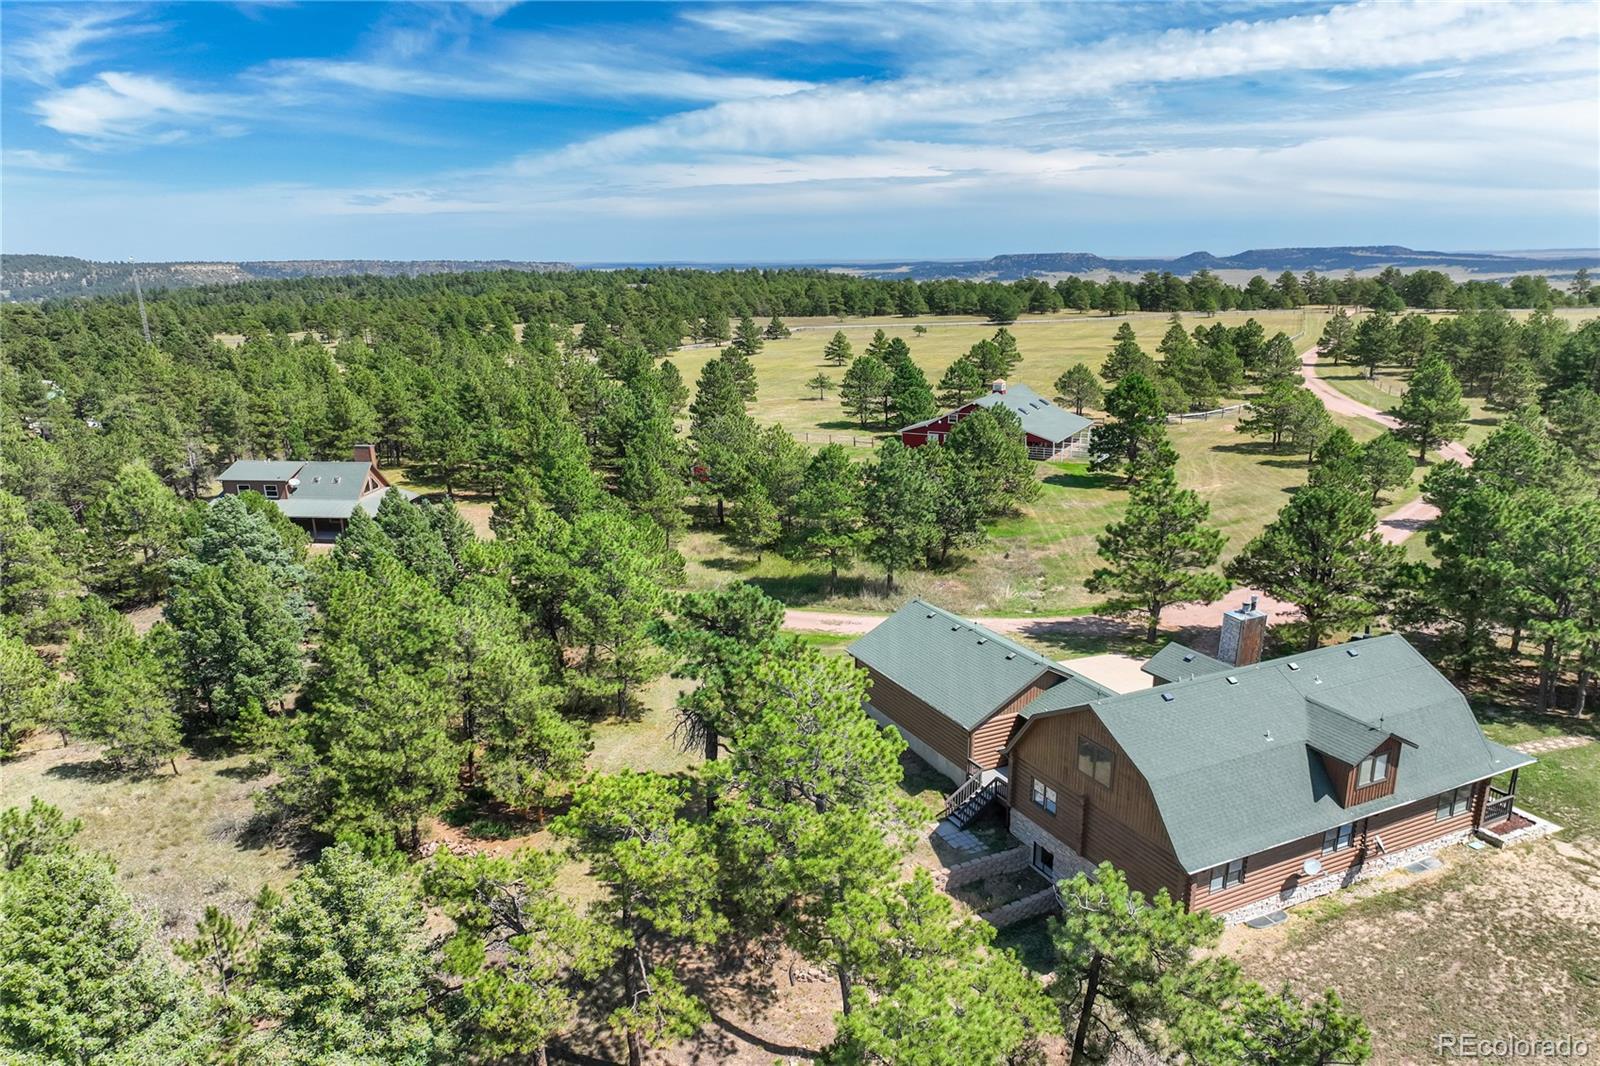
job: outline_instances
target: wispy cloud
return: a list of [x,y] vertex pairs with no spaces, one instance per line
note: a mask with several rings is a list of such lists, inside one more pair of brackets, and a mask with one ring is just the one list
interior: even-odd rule
[[159,78],[127,72],[105,71],[92,81],[49,94],[37,100],[36,109],[43,125],[58,132],[91,143],[116,143],[136,140],[142,143],[174,141],[185,136],[197,124],[206,124],[217,133],[239,132],[239,128],[224,121],[225,117],[237,111],[240,102],[223,95],[188,91]]
[[66,8],[10,8],[9,42],[5,51],[5,73],[42,85],[53,85],[64,75],[96,59],[101,42],[149,32],[153,27],[132,21],[137,13],[134,9],[112,6]]
[[0,168],[13,168],[27,170],[55,172],[71,172],[79,169],[72,157],[66,153],[43,151],[31,149],[6,149],[0,156]]

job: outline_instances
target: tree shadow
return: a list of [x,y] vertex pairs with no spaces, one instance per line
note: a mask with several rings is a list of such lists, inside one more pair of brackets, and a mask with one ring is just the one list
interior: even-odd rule
[[[824,573],[809,573],[792,575],[751,577],[746,580],[773,598],[794,606],[805,606],[831,598],[827,587],[828,575]],[[831,596],[860,596],[868,587],[868,579],[864,577],[841,575]]]
[[[107,784],[119,781],[153,777],[158,775],[151,773],[137,773],[118,768],[100,757],[90,759],[60,763],[46,769],[43,774],[48,777],[99,784]],[[172,776],[169,769],[167,776]]]
[[1064,471],[1048,475],[1042,479],[1044,484],[1067,489],[1093,490],[1125,487],[1126,483],[1119,475],[1104,472],[1092,473],[1085,471]]

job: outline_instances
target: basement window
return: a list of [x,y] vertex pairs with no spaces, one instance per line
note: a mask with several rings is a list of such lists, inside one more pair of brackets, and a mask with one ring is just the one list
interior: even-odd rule
[[1359,788],[1386,781],[1389,773],[1389,753],[1380,753],[1364,759],[1358,768],[1357,783]]
[[1113,755],[1110,750],[1086,738],[1080,738],[1078,746],[1078,770],[1101,785],[1109,788],[1111,784]]
[[1321,852],[1324,856],[1351,847],[1353,842],[1354,823],[1349,823],[1327,830],[1323,836]]
[[1210,892],[1219,892],[1229,887],[1243,883],[1245,873],[1245,860],[1241,858],[1222,866],[1218,866],[1211,871],[1209,883]]
[[1032,797],[1034,804],[1052,815],[1057,812],[1057,793],[1052,789],[1046,786],[1039,779],[1034,778],[1032,784]]

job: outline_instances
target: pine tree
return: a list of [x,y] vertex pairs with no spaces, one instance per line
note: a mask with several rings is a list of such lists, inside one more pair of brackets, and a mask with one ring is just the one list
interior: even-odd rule
[[34,525],[21,498],[0,488],[0,595],[0,616],[12,621],[23,638],[31,642],[41,642],[59,638],[67,623],[77,614],[77,598],[71,594],[76,586],[68,567],[66,546],[57,542],[57,538]]
[[122,466],[108,491],[90,508],[85,518],[91,558],[91,582],[96,591],[115,604],[149,603],[159,597],[167,582],[167,562],[178,553],[182,503],[142,460]]
[[183,980],[169,964],[152,927],[119,885],[113,864],[108,859],[79,850],[69,842],[70,833],[47,847],[35,847],[0,873],[0,1046],[20,1056],[18,1063],[207,1062],[213,1051],[198,990]]
[[462,983],[458,991],[468,1050],[489,1060],[526,1057],[543,1066],[549,1044],[574,1028],[578,1020],[578,997],[584,986],[596,979],[620,947],[606,928],[584,916],[556,887],[563,864],[558,856],[526,848],[504,857],[478,854],[462,859],[441,848],[423,875],[424,892],[454,924],[456,930],[443,946],[444,970]]
[[978,485],[978,499],[983,519],[988,520],[1015,513],[1038,498],[1043,488],[1037,476],[1037,465],[1030,459],[1020,419],[1008,409],[997,406],[974,411],[958,423],[943,445]]
[[[897,363],[893,371],[887,394],[887,404],[893,411],[895,419],[900,425],[914,424],[934,417],[938,412],[934,395],[921,369],[907,357]],[[886,410],[885,421],[889,421]]]
[[607,512],[583,516],[575,525],[570,587],[560,611],[573,644],[584,650],[575,676],[568,679],[587,697],[612,700],[616,712],[622,713],[633,690],[656,676],[665,668],[650,639],[649,627],[664,604],[661,564],[657,549],[642,535],[639,526]]
[[765,490],[760,485],[753,485],[735,500],[728,535],[732,543],[750,552],[759,563],[765,551],[777,543],[783,532],[778,510]]
[[1009,953],[992,950],[993,931],[983,922],[971,917],[957,919],[951,899],[937,890],[927,872],[919,869],[911,880],[883,893],[881,901],[856,894],[850,916],[857,919],[855,942],[866,961],[860,985],[853,990],[849,1009],[838,1018],[838,1034],[821,1059],[832,1064],[892,1064],[913,1062],[930,1066],[965,1066],[970,1063],[1026,1061],[1029,1052],[1038,1053],[1037,1038],[1059,1028],[1054,1009],[1037,979]]
[[1174,467],[1169,463],[1138,482],[1131,491],[1127,510],[1121,521],[1108,527],[1098,539],[1098,555],[1110,565],[1096,569],[1086,583],[1089,592],[1114,594],[1100,609],[1106,613],[1142,615],[1146,622],[1145,641],[1155,641],[1163,610],[1170,605],[1195,602],[1210,603],[1221,597],[1229,588],[1228,582],[1212,571],[1227,540],[1220,530],[1205,524],[1211,508],[1194,491],[1179,488]]
[[6,695],[0,702],[0,760],[16,755],[19,743],[37,728],[58,720],[62,687],[56,674],[37,652],[7,628],[0,628],[0,691]]
[[328,849],[291,884],[262,939],[251,998],[254,1014],[276,1024],[256,1028],[246,1039],[247,1046],[268,1061],[306,1065],[336,1061],[354,1064],[424,1066],[451,1052],[452,1040],[430,1002],[433,980],[423,912],[406,877],[379,867],[344,843]]
[[1250,412],[1236,423],[1235,431],[1256,437],[1270,437],[1271,449],[1277,453],[1290,432],[1301,404],[1301,394],[1309,396],[1309,392],[1303,388],[1286,382],[1281,382],[1268,387],[1251,403]]
[[975,365],[968,359],[962,358],[957,360],[948,367],[939,383],[938,402],[948,409],[962,406],[967,400],[982,394],[985,385]]
[[841,330],[836,332],[825,346],[823,356],[826,361],[835,366],[843,366],[851,362],[854,357],[851,345],[845,333]]
[[1127,1030],[1148,1047],[1157,1044],[1151,1029],[1182,1004],[1172,994],[1195,965],[1195,952],[1214,945],[1221,932],[1221,920],[1205,911],[1189,911],[1163,888],[1151,899],[1129,888],[1124,873],[1103,862],[1092,879],[1081,873],[1057,886],[1063,903],[1061,916],[1050,921],[1050,933],[1059,962],[1051,992],[1062,1003],[1064,1015],[1075,1016],[1071,1061],[1085,1061],[1086,1052],[1108,1050],[1098,1046],[1108,1035]]
[[754,358],[764,347],[763,335],[750,316],[746,315],[741,317],[740,321],[734,332],[732,346],[747,358]]
[[917,452],[895,440],[889,440],[878,449],[876,460],[868,466],[865,480],[866,556],[884,568],[886,588],[893,590],[895,573],[911,568],[926,555],[939,536],[935,523],[934,485]]
[[1107,421],[1096,428],[1091,442],[1095,453],[1090,470],[1101,471],[1122,471],[1130,481],[1137,480],[1142,460],[1166,445],[1165,408],[1153,383],[1141,374],[1136,373],[1122,379],[1106,397]]
[[1149,378],[1154,378],[1155,362],[1140,348],[1131,324],[1125,322],[1119,326],[1114,337],[1114,345],[1101,367],[1100,376],[1114,386],[1127,377],[1136,374]]
[[686,986],[672,967],[664,949],[680,942],[706,946],[720,938],[727,924],[716,908],[717,867],[705,829],[681,817],[688,798],[685,784],[659,775],[625,771],[593,778],[580,788],[569,811],[556,820],[553,827],[585,859],[604,893],[587,912],[603,927],[607,939],[618,946],[609,963],[621,994],[606,1021],[627,1041],[629,1066],[641,1066],[646,1048],[690,1035],[708,1020],[707,1008]]
[[1258,383],[1265,387],[1287,382],[1292,383],[1300,379],[1302,369],[1301,356],[1296,352],[1293,340],[1280,331],[1266,343],[1256,365],[1255,376]]
[[1353,327],[1352,320],[1341,306],[1330,318],[1324,327],[1317,346],[1319,357],[1330,360],[1336,365],[1347,355],[1347,349],[1350,342]]
[[1061,374],[1055,382],[1056,402],[1071,407],[1080,417],[1086,407],[1099,404],[1104,399],[1104,393],[1093,373],[1086,364],[1080,362]]
[[836,383],[826,374],[820,372],[806,382],[806,389],[817,389],[819,402],[824,400],[826,392],[834,388]]
[[1350,340],[1348,356],[1351,363],[1366,370],[1369,379],[1374,379],[1379,366],[1391,364],[1396,361],[1397,339],[1392,318],[1385,312],[1375,310],[1360,321],[1355,327]]
[[1334,428],[1334,424],[1322,400],[1307,389],[1297,391],[1287,428],[1290,440],[1307,455],[1308,464],[1312,459],[1316,449]]
[[307,630],[299,611],[263,565],[251,562],[236,549],[219,563],[185,570],[180,584],[174,585],[165,613],[176,634],[181,678],[184,688],[204,708],[207,722],[229,731],[235,741],[248,745],[261,742],[269,707],[303,678],[302,644]]
[[1398,546],[1386,544],[1376,530],[1374,513],[1367,498],[1340,487],[1314,486],[1299,490],[1274,520],[1226,567],[1228,577],[1298,606],[1302,620],[1295,625],[1303,634],[1306,649],[1316,649],[1330,630],[1352,630],[1378,615],[1386,586],[1402,552]]
[[65,665],[73,680],[67,691],[69,729],[74,735],[103,744],[102,758],[119,770],[146,772],[166,762],[177,773],[175,757],[181,746],[181,727],[174,705],[168,666],[157,651],[161,638],[157,631],[141,639],[126,619],[98,603],[91,608],[82,631],[69,647]]
[[867,427],[869,417],[887,411],[887,402],[892,384],[892,371],[869,351],[853,361],[846,372],[840,390],[840,396],[847,413],[858,419],[863,428]]
[[1436,354],[1424,360],[1413,373],[1401,403],[1389,413],[1400,423],[1397,435],[1418,447],[1417,462],[1425,462],[1427,450],[1458,438],[1464,432],[1468,408],[1461,401],[1461,389],[1449,366]]
[[861,472],[841,445],[829,444],[819,450],[809,464],[802,487],[795,501],[795,520],[785,551],[793,558],[824,563],[829,571],[828,594],[835,592],[840,567],[850,564],[860,550],[864,540],[863,484]]
[[766,339],[771,340],[785,339],[791,336],[791,331],[778,314],[774,313],[763,332]]

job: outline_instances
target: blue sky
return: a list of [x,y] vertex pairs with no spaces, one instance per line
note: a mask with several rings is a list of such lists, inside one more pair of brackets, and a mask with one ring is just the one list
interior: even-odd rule
[[1284,245],[1387,243],[1454,250],[1600,246],[1600,15],[1592,2],[1567,3],[1079,4],[360,4],[354,3],[0,4],[4,41],[0,142],[0,248],[106,258],[498,258],[594,261],[954,258],[1057,249],[1143,255]]

